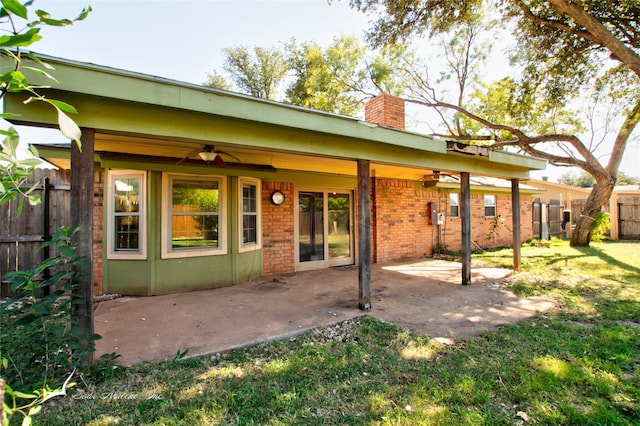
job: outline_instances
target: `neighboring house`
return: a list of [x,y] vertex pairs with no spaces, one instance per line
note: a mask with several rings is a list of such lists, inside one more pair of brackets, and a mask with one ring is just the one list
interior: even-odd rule
[[[611,228],[607,237],[614,240],[623,239],[640,239],[640,185],[617,185],[614,189],[608,204],[602,210],[610,214]],[[561,205],[566,209],[571,211],[571,222],[574,227],[585,202],[591,192],[591,188],[585,188],[539,180],[530,180],[526,182],[528,186],[540,189],[545,191],[541,198],[547,201],[552,200],[559,200]],[[571,236],[570,231],[572,227],[567,227],[567,237]]]
[[[537,190],[519,187],[519,181],[529,179],[529,171],[545,168],[543,160],[438,140],[404,130],[404,101],[383,94],[366,105],[366,121],[312,110],[195,85],[94,65],[39,55],[55,67],[56,89],[42,89],[46,96],[73,104],[80,113],[74,118],[83,130],[82,149],[38,146],[41,156],[58,167],[71,169],[72,204],[77,220],[93,230],[84,243],[93,248],[93,292],[138,295],[154,295],[226,286],[265,275],[358,264],[363,278],[370,263],[420,257],[432,253],[439,245],[455,251],[471,242],[482,247],[512,245],[513,223],[523,223],[519,240],[531,239],[531,196]],[[24,94],[7,94],[4,109],[21,115],[16,124],[56,125],[55,113],[41,105],[23,105]],[[501,178],[504,184],[492,186],[473,181],[477,177]],[[468,217],[461,208],[468,192],[470,205]],[[35,74],[29,79],[35,84],[46,83]],[[444,177],[462,176],[462,184]],[[519,203],[514,215],[513,202]]]

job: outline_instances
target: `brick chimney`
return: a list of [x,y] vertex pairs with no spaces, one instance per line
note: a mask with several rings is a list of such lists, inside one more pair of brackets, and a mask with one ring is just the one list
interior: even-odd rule
[[365,105],[365,121],[389,127],[405,130],[405,103],[403,99],[386,94],[382,94],[369,100]]

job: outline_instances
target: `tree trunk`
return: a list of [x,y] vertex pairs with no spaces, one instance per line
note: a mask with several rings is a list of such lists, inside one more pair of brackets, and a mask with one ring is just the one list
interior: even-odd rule
[[577,219],[576,228],[572,231],[572,235],[570,245],[574,247],[584,247],[589,245],[590,239],[590,227],[594,217],[597,212],[601,211],[602,207],[608,202],[612,194],[615,183],[615,179],[602,179],[597,181],[588,197],[584,207],[580,215]]

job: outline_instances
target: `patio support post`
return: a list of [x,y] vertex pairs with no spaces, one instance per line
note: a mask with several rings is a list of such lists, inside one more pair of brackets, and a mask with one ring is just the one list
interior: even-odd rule
[[367,310],[371,309],[371,231],[370,170],[370,161],[360,159],[357,164],[358,198],[358,257],[359,301],[359,309],[363,310]]
[[[76,271],[79,275],[78,292],[73,301],[73,308],[74,318],[81,333],[80,344],[87,347],[91,344],[90,338],[94,333],[93,310],[93,275],[92,271],[93,261],[93,219],[94,175],[94,145],[95,129],[82,128],[81,149],[73,142],[71,149],[71,170],[70,174],[71,184],[70,200],[71,218],[71,223],[74,228],[80,228],[80,232],[75,234],[74,238],[77,248],[77,255],[82,256],[88,259],[88,265],[76,267]],[[93,352],[89,353],[89,362],[93,364]]]
[[520,271],[521,267],[521,228],[519,183],[518,179],[511,179],[512,203],[512,223],[513,227],[512,231],[513,239],[513,267],[515,271]]
[[461,186],[461,198],[460,202],[461,216],[461,235],[462,245],[461,249],[462,253],[462,285],[467,285],[471,284],[471,219],[470,186],[470,174],[467,172],[461,172],[460,176]]

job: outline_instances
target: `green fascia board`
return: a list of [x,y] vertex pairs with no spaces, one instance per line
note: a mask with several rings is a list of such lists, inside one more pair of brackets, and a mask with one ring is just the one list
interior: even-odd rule
[[[210,115],[203,113],[105,98],[99,98],[51,90],[47,96],[75,105],[79,113],[74,119],[80,127],[95,128],[100,133],[144,136],[169,140],[179,140],[203,143],[236,145],[252,148],[352,160],[362,158],[377,163],[424,169],[436,169],[454,171],[466,171],[471,173],[523,179],[529,179],[528,168],[520,166],[510,158],[509,164],[497,164],[484,157],[448,152],[432,152],[414,149],[407,146],[376,143],[368,139],[343,137],[325,133]],[[5,103],[11,111],[36,122],[54,125],[57,118],[54,110],[41,103],[24,105],[24,95],[6,94]],[[391,131],[395,134],[404,134],[399,131]]]
[[547,162],[544,160],[538,158],[527,156],[501,151],[489,150],[489,160],[493,162],[505,164],[510,164],[534,170],[545,170]]
[[[356,118],[343,116],[211,88],[204,86],[102,66],[63,59],[35,53],[34,55],[56,68],[49,73],[58,80],[54,87],[58,90],[74,92],[87,95],[121,100],[216,115],[225,117],[342,136],[363,139],[431,152],[446,153],[446,142],[409,132],[392,129],[363,122]],[[53,81],[36,73],[27,72],[25,66],[25,73],[32,84],[38,85],[51,86]]]
[[[498,193],[511,194],[511,186],[495,186],[489,185],[471,184],[470,187],[471,192],[476,193],[484,193],[491,194]],[[424,190],[436,189],[447,192],[460,192],[460,184],[452,182],[438,182],[431,186],[427,186]],[[546,190],[542,190],[537,188],[525,187],[520,186],[519,191],[522,194],[540,194],[546,192]]]
[[[79,125],[107,133],[139,135],[215,143],[224,143],[313,155],[346,159],[366,159],[375,162],[419,168],[450,170],[526,179],[530,169],[544,169],[545,161],[519,155],[493,152],[483,158],[447,152],[445,141],[406,131],[387,128],[352,118],[275,102],[187,83],[116,69],[41,55],[36,55],[57,69],[50,72],[57,78],[56,90],[50,89],[50,97],[68,102],[78,109],[79,115],[73,117]],[[14,122],[56,125],[55,113],[36,104],[26,107],[22,104],[24,95],[8,94],[5,98],[5,109],[23,115]],[[29,74],[32,84],[50,85],[51,81],[37,74]]]

